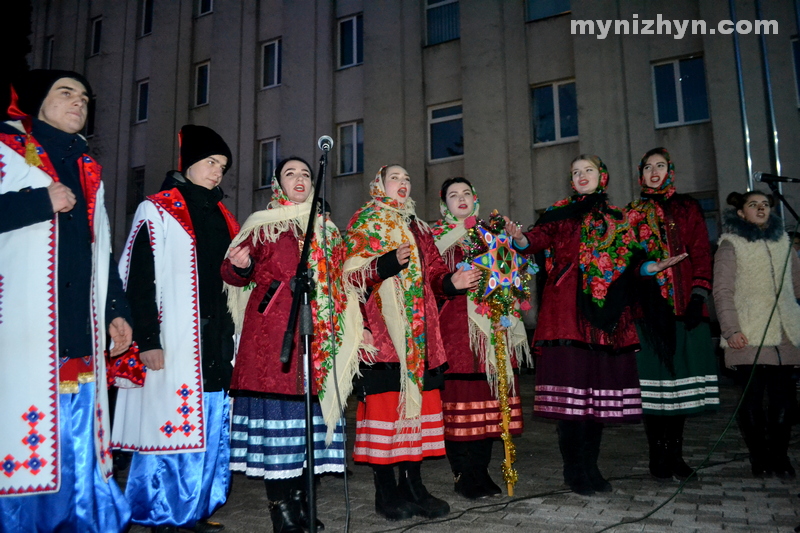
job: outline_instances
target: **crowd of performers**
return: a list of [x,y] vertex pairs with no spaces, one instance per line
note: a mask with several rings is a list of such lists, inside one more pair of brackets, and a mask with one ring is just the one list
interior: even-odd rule
[[[341,233],[314,198],[314,171],[303,158],[292,156],[276,165],[270,203],[240,225],[224,205],[221,183],[234,161],[227,143],[211,128],[189,125],[180,128],[178,169],[168,173],[161,188],[138,206],[119,266],[111,259],[110,226],[104,205],[100,166],[88,155],[83,129],[91,87],[83,76],[69,71],[34,71],[17,84],[9,121],[0,126],[0,354],[4,365],[0,492],[0,524],[5,531],[122,531],[130,521],[163,533],[183,528],[212,533],[225,527],[209,519],[228,499],[232,471],[264,480],[274,532],[297,533],[311,529],[306,480],[306,428],[302,342],[296,337],[289,364],[278,360],[307,226],[315,227],[306,264],[311,275],[314,475],[346,471],[342,409],[351,394],[358,400],[353,460],[373,468],[376,513],[390,520],[447,515],[450,504],[426,490],[421,469],[423,458],[448,457],[457,494],[473,500],[503,493],[489,472],[494,443],[524,430],[518,367],[535,366],[534,415],[556,420],[565,483],[580,496],[613,490],[597,466],[605,424],[644,422],[649,448],[649,471],[656,479],[688,478],[694,471],[681,456],[685,419],[719,409],[718,371],[706,304],[713,295],[727,365],[746,392],[738,418],[754,476],[796,477],[786,452],[796,401],[792,372],[800,361],[800,262],[768,193],[731,193],[715,257],[699,202],[676,190],[675,167],[665,148],[650,149],[639,162],[640,197],[622,209],[608,203],[609,171],[597,155],[579,155],[565,175],[573,194],[551,206],[527,231],[506,217],[501,226],[518,255],[542,258],[544,282],[537,324],[530,343],[521,316],[530,303],[521,299],[500,324],[467,294],[478,287],[483,271],[470,265],[469,230],[481,217],[477,190],[463,177],[448,179],[440,189],[441,219],[430,225],[416,216],[411,175],[398,163],[381,167],[370,184],[369,199]],[[134,452],[123,494],[111,475],[112,449]],[[118,390],[113,412],[108,408],[107,383]]]

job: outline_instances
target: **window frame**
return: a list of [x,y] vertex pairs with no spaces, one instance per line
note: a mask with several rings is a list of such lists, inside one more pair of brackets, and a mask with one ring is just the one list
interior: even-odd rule
[[[458,36],[453,38],[433,43],[430,42],[430,37],[428,33],[428,27],[429,13],[431,9],[435,9],[445,5],[454,3],[458,4],[461,0],[438,0],[432,5],[428,4],[430,0],[423,0],[425,3],[425,16],[424,20],[425,28],[425,46],[434,46],[460,39],[460,19],[459,22]],[[459,6],[459,19],[460,17],[460,4]]]
[[561,16],[572,12],[571,0],[567,0],[570,2],[569,9],[556,13],[551,14],[536,18],[529,18],[530,7],[529,7],[534,0],[525,0],[525,22],[533,22],[550,19],[551,18]]
[[[363,163],[363,120],[358,120],[339,124],[337,127],[337,133],[339,149],[337,152],[338,163],[338,170],[337,175],[342,176],[359,174],[364,172]],[[343,139],[344,137],[343,130],[351,126],[353,129],[349,140],[354,148],[353,153],[353,169],[349,171],[342,171],[344,161],[343,152],[346,145]],[[360,129],[362,139],[361,148],[362,162],[360,169],[358,165],[358,144],[359,130]]]
[[[149,78],[145,79],[139,80],[136,87],[136,107],[134,120],[134,124],[137,124],[147,122],[149,117]],[[141,118],[141,101],[142,87],[147,86],[147,94],[146,98],[144,118]]]
[[[195,65],[194,74],[193,101],[193,108],[198,108],[209,104],[210,100],[210,60],[206,60]],[[198,101],[200,85],[199,82],[200,78],[199,74],[202,67],[207,67],[206,74],[206,87],[205,102],[200,102]]]
[[800,36],[796,36],[790,39],[790,45],[792,49],[793,66],[795,83],[795,88],[796,104],[799,109],[800,107]]
[[[706,72],[704,56],[701,54],[687,56],[654,62],[651,63],[651,88],[653,100],[654,125],[655,129],[662,129],[681,126],[706,123],[711,121],[710,110],[710,106],[708,106],[708,84],[705,78]],[[707,118],[696,120],[686,121],[683,103],[683,90],[681,82],[680,69],[680,62],[691,59],[702,59],[706,101],[709,115]],[[676,105],[678,114],[678,121],[666,123],[659,123],[658,98],[655,70],[657,66],[663,66],[669,64],[673,64],[673,78],[675,82]]]
[[102,23],[103,17],[99,16],[92,19],[90,23],[91,30],[90,30],[89,53],[89,57],[92,57],[100,55],[102,46],[101,47],[102,37]]
[[[567,137],[561,137],[561,109],[558,88],[563,85],[576,84],[576,79],[570,79],[534,85],[530,87],[531,123],[531,131],[532,147],[537,148],[575,142],[580,139],[580,128],[578,125],[578,135]],[[537,142],[535,135],[535,127],[533,113],[533,90],[540,88],[549,87],[553,87],[554,128],[556,136],[555,140]],[[577,84],[576,86],[576,99],[577,97]]]
[[[428,138],[427,147],[427,159],[428,163],[440,163],[458,160],[464,158],[464,153],[443,158],[432,159],[433,145],[432,126],[437,123],[457,120],[461,120],[462,128],[462,141],[463,139],[463,119],[464,115],[463,108],[463,101],[457,101],[429,106],[427,112],[427,134]],[[434,111],[451,107],[457,107],[461,107],[461,112],[457,115],[453,115],[437,119],[432,117]]]
[[[342,70],[363,64],[363,13],[358,13],[353,15],[341,18],[338,22],[337,56],[337,69]],[[353,49],[353,63],[343,64],[342,51],[341,42],[342,44],[342,24],[348,21],[353,21],[353,28],[351,38]],[[361,21],[361,45],[362,57],[360,62],[358,59],[358,43],[359,39],[358,32],[359,27],[358,22],[359,18]]]
[[[261,49],[261,89],[268,89],[280,86],[282,83],[282,37],[278,37],[262,43]],[[273,53],[273,60],[276,66],[275,70],[274,83],[265,84],[265,79],[267,75],[266,68],[267,48],[272,45],[275,45],[275,50]]]
[[[130,176],[127,190],[126,201],[126,215],[131,216],[135,214],[136,210],[146,196],[144,193],[146,181],[146,166],[142,165],[143,166],[133,167],[130,170]],[[141,185],[141,190],[137,185],[138,181]],[[142,194],[136,194],[138,190]],[[141,176],[140,180],[136,179]]]
[[273,168],[273,172],[280,160],[280,156],[279,152],[280,148],[280,136],[278,136],[260,140],[258,154],[259,161],[258,176],[258,185],[257,190],[272,189],[271,180],[272,176],[264,176],[264,165],[263,150],[265,145],[269,144],[273,144],[273,156],[272,160]]
[[52,69],[54,48],[55,35],[48,35],[45,39],[43,54],[43,64],[42,68],[47,69]]
[[89,101],[87,105],[87,118],[84,127],[83,131],[84,137],[89,138],[93,138],[96,134],[96,111],[97,107],[96,102],[96,97],[90,97]]
[[[152,29],[154,18],[154,0],[141,0],[140,21],[138,32],[139,30],[138,36],[143,37],[152,33]],[[149,19],[149,29],[147,26],[148,17]]]
[[197,0],[195,5],[196,7],[196,18],[198,18],[214,12],[214,0],[207,0],[209,5],[209,9],[203,12],[203,4],[205,0]]

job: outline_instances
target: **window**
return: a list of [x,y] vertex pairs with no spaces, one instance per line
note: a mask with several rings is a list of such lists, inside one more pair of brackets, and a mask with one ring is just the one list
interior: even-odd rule
[[141,0],[141,5],[142,7],[141,14],[140,31],[139,36],[149,35],[152,31],[153,18],[154,0]]
[[84,132],[84,136],[88,138],[94,136],[95,132],[96,105],[96,98],[90,98],[87,109],[87,119],[85,125]]
[[213,12],[213,0],[197,0],[197,16],[201,16]]
[[578,137],[578,124],[576,86],[574,81],[568,81],[531,88],[532,107],[533,139],[534,144],[575,141]]
[[349,67],[363,63],[363,18],[362,13],[358,15],[344,19],[339,22],[339,68]]
[[266,43],[262,46],[262,88],[270,88],[281,84],[281,39],[276,39]]
[[260,146],[260,151],[259,188],[270,188],[273,175],[279,159],[280,138],[274,138],[261,141]]
[[100,53],[101,45],[102,23],[102,17],[97,17],[91,21],[91,29],[90,52],[90,56],[98,55]]
[[704,121],[709,119],[709,114],[703,61],[703,57],[694,57],[653,65],[653,77],[656,120],[656,127],[662,127],[680,125]]
[[339,144],[339,174],[350,174],[363,172],[363,122],[354,122],[346,124],[340,125],[338,130]]
[[139,81],[137,85],[137,105],[135,122],[137,123],[146,121],[148,118],[149,90],[149,80]]
[[797,104],[800,108],[800,39],[796,38],[792,40],[792,46],[794,66],[796,88]]
[[427,44],[432,45],[460,38],[460,24],[459,20],[460,12],[458,0],[426,0],[427,36]]
[[534,21],[570,12],[570,0],[527,0],[526,5],[526,21]]
[[439,106],[429,109],[429,135],[430,139],[429,150],[429,157],[430,161],[454,158],[463,155],[463,136],[462,105],[458,103],[445,106]]
[[209,80],[210,62],[203,62],[205,63],[198,64],[195,69],[195,88],[194,103],[196,107],[208,104],[209,100]]
[[45,41],[44,49],[43,62],[43,69],[52,69],[54,48],[54,36],[48,36]]
[[719,208],[717,204],[717,191],[707,192],[690,193],[689,195],[698,201],[702,210],[708,232],[710,242],[715,246],[718,240],[720,234],[719,215]]
[[128,215],[132,215],[135,213],[138,206],[144,199],[145,168],[144,166],[131,169],[131,177],[128,185],[127,206],[126,210]]

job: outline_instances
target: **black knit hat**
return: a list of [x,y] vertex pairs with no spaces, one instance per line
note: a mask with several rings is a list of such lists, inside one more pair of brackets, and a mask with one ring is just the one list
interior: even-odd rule
[[17,105],[19,110],[30,116],[37,117],[44,101],[52,87],[60,78],[71,78],[83,84],[89,97],[93,94],[92,89],[87,79],[77,72],[62,70],[49,70],[37,69],[26,73],[13,83],[18,96]]
[[229,147],[218,133],[208,127],[188,124],[182,127],[179,134],[180,147],[179,166],[179,170],[182,174],[195,163],[213,155],[223,155],[227,157],[227,162],[224,174],[232,167],[232,154]]

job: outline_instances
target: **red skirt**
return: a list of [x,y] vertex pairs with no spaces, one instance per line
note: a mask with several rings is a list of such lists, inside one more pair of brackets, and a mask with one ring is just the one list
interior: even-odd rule
[[419,461],[427,457],[440,457],[445,455],[444,440],[444,429],[440,391],[436,389],[422,393],[421,428],[414,430],[409,428],[397,431],[399,392],[388,392],[366,396],[365,400],[358,405],[357,414],[356,436],[353,454],[354,461],[363,463],[385,465],[406,461]]
[[[446,380],[442,397],[446,440],[459,441],[471,441],[501,437],[502,433],[500,406],[499,401],[492,396],[488,381],[484,378],[480,380],[466,380],[450,379]],[[512,435],[521,435],[523,428],[523,420],[519,390],[519,381],[516,375],[514,379],[516,396],[509,396],[509,404],[511,411],[509,430]]]

